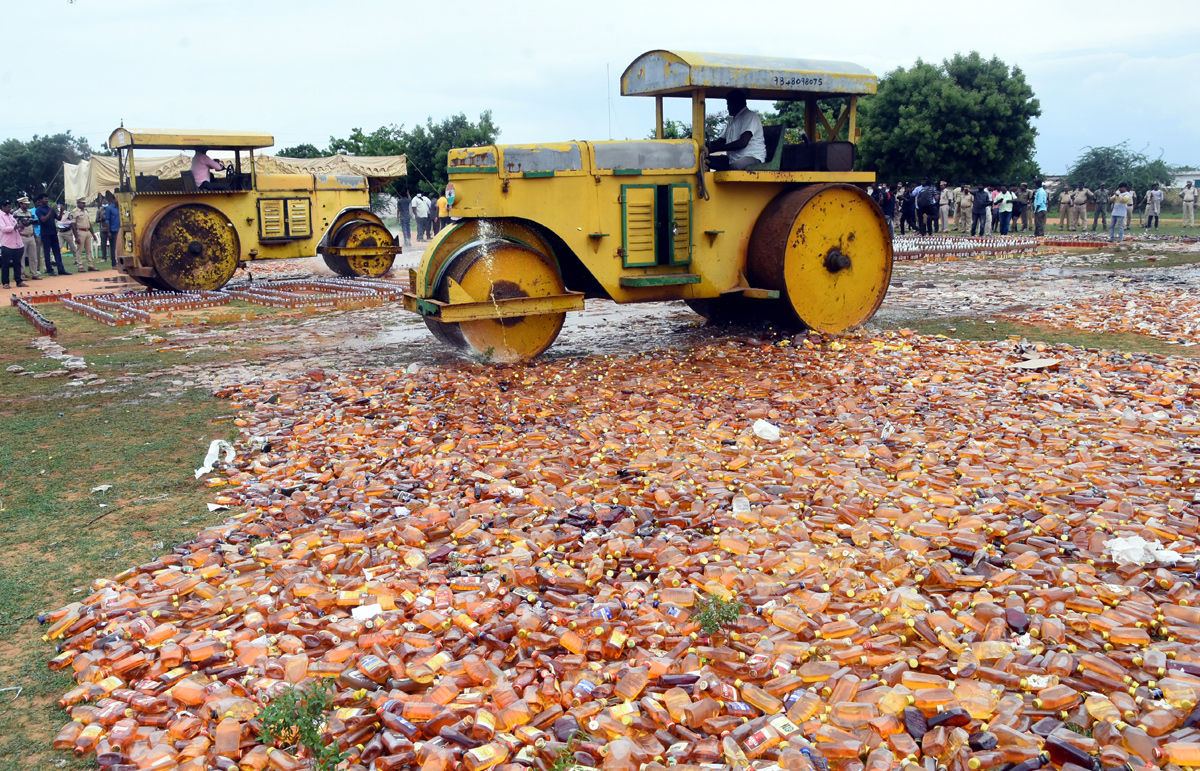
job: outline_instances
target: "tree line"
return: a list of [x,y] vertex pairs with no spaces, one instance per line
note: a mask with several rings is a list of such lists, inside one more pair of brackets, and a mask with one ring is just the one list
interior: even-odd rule
[[11,138],[0,142],[0,199],[13,200],[23,195],[32,197],[43,192],[55,200],[61,200],[64,192],[63,163],[75,164],[103,151],[93,150],[86,139],[73,136],[69,130],[61,133],[43,136],[35,135],[28,142]]
[[394,124],[381,127],[367,134],[360,128],[354,128],[347,138],[331,137],[326,148],[321,149],[309,143],[281,149],[277,154],[286,157],[307,158],[338,154],[362,156],[407,155],[408,177],[392,181],[384,191],[394,196],[406,189],[414,194],[419,190],[436,198],[445,189],[448,179],[446,167],[449,149],[460,147],[471,147],[494,143],[501,131],[493,122],[491,110],[480,113],[478,121],[471,121],[462,113],[435,122],[431,116],[423,126],[419,124],[410,129]]

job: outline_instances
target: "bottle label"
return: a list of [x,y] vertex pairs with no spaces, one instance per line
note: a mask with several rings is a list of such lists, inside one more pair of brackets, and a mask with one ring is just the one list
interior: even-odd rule
[[753,751],[764,745],[772,738],[774,738],[772,733],[765,729],[760,729],[745,739],[744,744],[745,749]]
[[779,715],[767,723],[773,728],[786,738],[794,734],[799,733],[800,729],[789,719],[784,715]]
[[735,711],[749,711],[753,712],[755,710],[748,703],[739,701],[731,701],[726,703],[726,708]]
[[613,616],[611,610],[606,606],[601,605],[592,609],[591,614],[593,617],[605,620],[612,620]]
[[476,724],[485,727],[490,731],[494,731],[496,724],[496,718],[489,712],[485,710],[481,710],[476,713],[475,720]]
[[469,750],[469,753],[473,759],[479,762],[485,762],[494,758],[498,755],[498,751],[496,747],[489,744]]
[[636,704],[631,701],[611,707],[609,710],[610,715],[615,719],[619,720],[624,717],[638,714],[639,710]]
[[610,638],[610,644],[616,647],[623,647],[629,636],[620,628],[614,630]]

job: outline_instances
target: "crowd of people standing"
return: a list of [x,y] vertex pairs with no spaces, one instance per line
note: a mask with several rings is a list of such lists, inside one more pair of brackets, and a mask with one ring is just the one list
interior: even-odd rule
[[[927,178],[918,183],[876,184],[867,190],[883,211],[893,238],[898,227],[900,235],[912,233],[924,236],[953,232],[972,235],[1007,235],[1032,229],[1036,236],[1045,236],[1050,198],[1042,180],[1030,187],[1026,182],[1015,186],[1000,184],[970,184],[950,185],[944,180],[933,186]],[[1087,229],[1088,209],[1092,208],[1092,231],[1110,231],[1110,238],[1122,238],[1116,234],[1119,207],[1121,234],[1130,224],[1138,199],[1126,182],[1111,191],[1102,183],[1095,192],[1080,184],[1065,187],[1058,195],[1059,231],[1081,232]],[[1142,224],[1148,230],[1158,230],[1164,195],[1156,182],[1142,197],[1143,215]],[[1189,180],[1181,193],[1184,228],[1195,227],[1194,212],[1200,193]]]
[[449,209],[450,203],[446,194],[440,195],[436,201],[420,191],[412,197],[408,190],[403,190],[397,200],[397,213],[404,246],[410,246],[412,241],[412,220],[416,219],[416,239],[418,243],[431,240],[441,229],[450,223]]
[[68,209],[62,202],[51,204],[46,194],[19,197],[15,202],[8,200],[0,202],[0,283],[4,289],[11,288],[10,276],[17,287],[27,287],[26,280],[40,280],[43,276],[70,275],[63,262],[63,247],[73,256],[77,272],[98,271],[95,265],[107,260],[115,268],[117,256],[117,240],[120,229],[119,211],[111,192],[106,199],[97,198],[95,208],[89,208],[85,198],[78,198],[74,208]]

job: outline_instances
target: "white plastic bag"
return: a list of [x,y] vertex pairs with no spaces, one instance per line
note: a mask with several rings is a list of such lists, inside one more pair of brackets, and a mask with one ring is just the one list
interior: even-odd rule
[[236,456],[234,448],[230,443],[224,440],[213,440],[210,445],[201,467],[195,470],[195,478],[198,479],[206,474],[211,473],[223,448],[225,454],[223,462],[228,464],[232,462]]
[[1158,540],[1148,541],[1139,535],[1130,537],[1119,537],[1104,541],[1105,553],[1112,557],[1119,565],[1133,564],[1144,565],[1155,562],[1168,566],[1173,565],[1184,559],[1183,555],[1165,547]]
[[771,423],[761,419],[757,419],[753,425],[752,429],[755,435],[767,441],[775,442],[779,440],[781,435],[779,428]]

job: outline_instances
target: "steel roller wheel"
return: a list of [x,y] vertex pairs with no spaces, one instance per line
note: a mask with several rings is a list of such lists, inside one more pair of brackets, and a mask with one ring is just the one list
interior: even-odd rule
[[[492,238],[478,241],[455,257],[438,289],[439,299],[449,301],[449,279],[455,280],[475,301],[491,301],[522,297],[536,297],[563,294],[566,288],[552,258],[524,244],[505,238]],[[453,343],[456,331],[466,348],[492,361],[506,363],[532,359],[546,350],[559,335],[565,319],[565,312],[550,313],[462,322],[455,324],[442,324],[443,341]]]
[[440,342],[457,350],[462,350],[468,347],[460,329],[460,325],[456,323],[448,323],[428,317],[424,317],[424,322],[431,334]]
[[748,277],[753,285],[781,291],[781,299],[774,304],[781,321],[797,323],[818,331],[836,334],[866,322],[875,313],[887,292],[892,268],[892,244],[882,212],[864,191],[849,184],[813,185],[782,194],[772,201],[758,218],[750,238],[747,261]]
[[160,288],[178,291],[215,290],[225,285],[235,273],[240,259],[240,242],[234,226],[222,212],[208,205],[187,202],[164,208],[149,222],[143,241],[143,252],[154,267]]
[[[389,230],[379,222],[366,219],[354,219],[339,225],[332,239],[332,245],[341,248],[363,248],[394,245],[394,240]],[[327,266],[338,275],[349,277],[365,277],[376,278],[384,276],[390,269],[394,261],[394,255],[338,255],[324,254],[324,260]]]
[[532,226],[519,220],[481,218],[460,220],[441,230],[426,248],[418,272],[429,281],[428,292],[431,297],[437,292],[439,277],[445,273],[445,264],[456,257],[464,248],[475,242],[499,238],[518,242],[553,259],[553,249],[543,236]]

